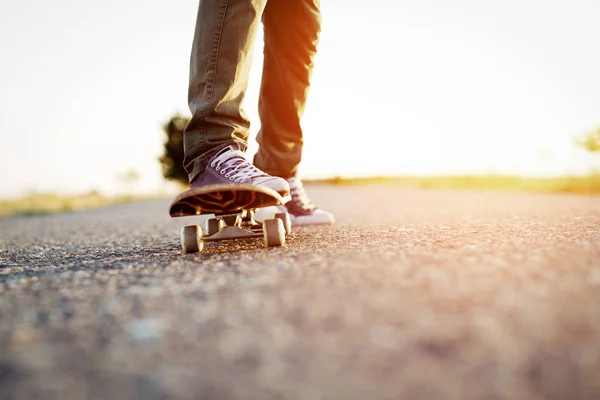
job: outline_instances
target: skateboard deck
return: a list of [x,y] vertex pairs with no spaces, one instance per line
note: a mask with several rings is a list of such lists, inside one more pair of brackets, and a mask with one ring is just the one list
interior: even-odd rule
[[191,225],[183,227],[181,231],[181,241],[182,249],[185,253],[202,252],[204,242],[226,240],[256,238],[263,237],[267,246],[282,246],[285,242],[285,236],[291,232],[291,223],[289,215],[285,213],[274,214],[273,218],[265,220],[262,224],[256,222],[253,218],[254,211],[258,208],[284,204],[286,199],[274,190],[268,188],[244,184],[217,184],[184,191],[175,198],[170,205],[169,212],[171,217],[185,217],[210,214],[215,216],[206,221],[205,229],[201,229],[198,225]]
[[246,184],[218,184],[214,185],[209,185],[199,188],[187,190],[178,195],[170,205],[170,217],[190,216],[206,214],[227,214],[243,210],[247,210],[276,205],[283,204],[285,199],[275,191],[269,188]]

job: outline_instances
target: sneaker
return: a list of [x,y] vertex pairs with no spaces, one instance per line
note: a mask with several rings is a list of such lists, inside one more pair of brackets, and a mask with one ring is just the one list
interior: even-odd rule
[[271,176],[257,168],[246,159],[245,155],[236,144],[227,147],[216,154],[209,161],[204,172],[197,177],[191,184],[191,189],[214,184],[230,184],[234,183],[249,184],[260,186],[267,187],[276,191],[285,198],[290,198],[289,194],[290,190],[288,182],[282,178]]
[[318,208],[311,202],[307,195],[301,180],[295,176],[287,180],[290,186],[291,200],[283,206],[278,206],[266,207],[258,210],[255,214],[255,220],[260,221],[270,218],[276,213],[287,212],[290,216],[293,225],[305,225],[328,224],[333,224],[335,221],[333,214]]

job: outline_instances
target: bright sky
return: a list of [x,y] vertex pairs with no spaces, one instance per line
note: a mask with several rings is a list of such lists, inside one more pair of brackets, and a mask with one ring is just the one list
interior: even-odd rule
[[[598,51],[600,2],[596,0],[431,0],[409,1],[377,0],[322,0],[323,32],[304,124],[306,141],[302,175],[308,177],[396,174],[413,175],[472,173],[500,173],[541,176],[587,173],[592,159],[573,145],[574,136],[600,126],[600,55]],[[0,198],[30,191],[84,192],[95,188],[107,192],[132,189],[121,187],[115,176],[131,168],[140,172],[139,192],[163,188],[157,157],[162,153],[162,123],[177,111],[187,114],[188,61],[198,1],[186,0],[137,0],[92,2],[88,0],[25,0],[0,3]],[[253,121],[250,152],[256,151],[255,135],[259,125],[256,107],[261,65],[262,46],[259,38],[245,107]]]

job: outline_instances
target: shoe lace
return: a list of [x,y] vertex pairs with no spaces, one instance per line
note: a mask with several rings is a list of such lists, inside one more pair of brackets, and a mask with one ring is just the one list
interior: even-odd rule
[[261,176],[265,176],[265,173],[250,163],[245,157],[243,152],[239,150],[234,150],[225,152],[214,159],[211,165],[213,167],[231,181],[239,182]]
[[292,200],[298,207],[309,210],[313,210],[317,207],[313,205],[306,192],[301,180],[296,177],[288,178],[288,182],[290,186],[290,193],[292,197]]

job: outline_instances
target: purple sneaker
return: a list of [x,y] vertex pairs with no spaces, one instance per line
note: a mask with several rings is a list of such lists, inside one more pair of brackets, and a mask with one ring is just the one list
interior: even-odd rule
[[292,177],[287,180],[291,190],[291,201],[287,202],[284,206],[272,206],[259,209],[255,215],[256,221],[262,221],[269,218],[273,218],[274,213],[280,213],[287,212],[290,216],[293,225],[304,225],[333,224],[335,221],[333,214],[324,210],[317,208],[308,197],[301,180],[297,177]]
[[204,172],[197,177],[191,184],[192,189],[208,185],[217,184],[250,184],[269,188],[274,190],[284,197],[289,199],[290,188],[288,183],[285,179],[271,176],[257,168],[245,158],[245,154],[241,151],[237,145],[230,145],[213,156],[209,161]]

